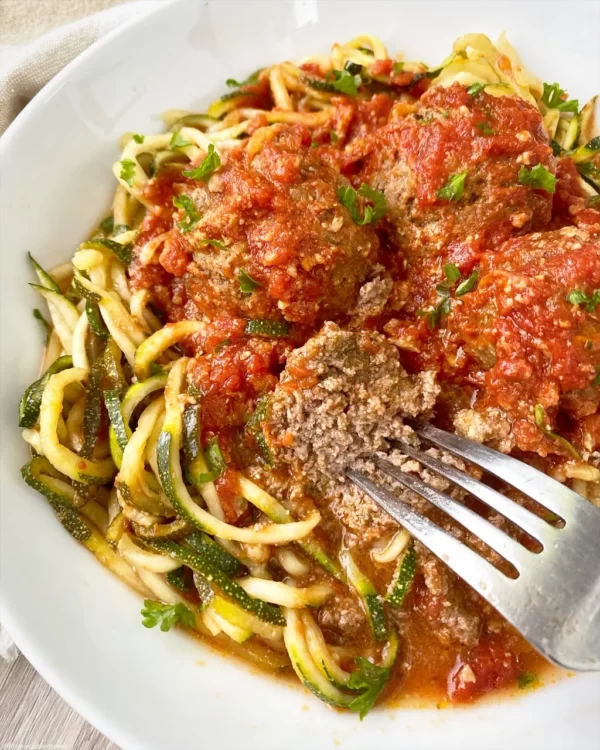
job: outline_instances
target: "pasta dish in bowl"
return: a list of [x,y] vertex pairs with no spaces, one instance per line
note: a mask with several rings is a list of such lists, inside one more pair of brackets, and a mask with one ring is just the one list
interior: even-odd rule
[[[365,715],[376,703],[406,693],[466,703],[503,688],[533,686],[546,668],[544,661],[484,600],[342,477],[348,464],[376,474],[370,455],[384,450],[403,471],[424,475],[427,470],[392,447],[394,438],[418,445],[409,420],[418,417],[527,460],[599,504],[598,350],[600,287],[600,141],[594,131],[594,100],[582,106],[557,84],[544,83],[524,69],[509,42],[472,34],[460,38],[437,69],[392,57],[377,37],[363,36],[333,47],[331,55],[271,65],[237,82],[204,113],[169,111],[164,134],[127,133],[114,172],[118,185],[111,213],[78,248],[70,262],[47,271],[32,258],[38,292],[48,303],[47,339],[41,376],[25,392],[18,416],[33,457],[21,470],[26,483],[46,496],[66,530],[144,598],[143,625],[168,630],[176,624],[273,672],[294,672],[304,685],[329,705]],[[396,485],[393,490],[468,544],[481,543]],[[483,514],[484,509],[448,482],[440,487]],[[486,512],[497,526],[506,520]]]

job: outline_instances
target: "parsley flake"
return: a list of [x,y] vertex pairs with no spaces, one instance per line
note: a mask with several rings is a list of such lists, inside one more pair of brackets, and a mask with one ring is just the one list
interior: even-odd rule
[[445,185],[435,193],[437,197],[444,200],[458,200],[463,196],[465,182],[468,171],[466,170],[450,177]]
[[521,166],[518,175],[518,183],[525,186],[529,186],[535,189],[543,190],[551,194],[555,193],[557,180],[555,176],[545,168],[542,164],[539,164],[530,169],[525,166]]
[[398,61],[393,64],[392,72],[395,74],[399,74],[403,72],[405,64],[403,61]]
[[192,170],[183,171],[183,175],[190,178],[207,182],[215,171],[221,166],[221,161],[219,155],[215,150],[214,144],[209,144],[207,155],[199,166]]
[[173,133],[168,146],[169,150],[177,150],[182,149],[193,144],[185,138],[179,131]]
[[446,263],[443,267],[444,274],[449,282],[454,283],[460,279],[461,273],[459,269],[456,264],[452,263]]
[[334,144],[338,143],[340,139],[338,135],[335,130],[330,130],[330,141],[333,145]]
[[470,275],[470,276],[459,284],[456,290],[456,296],[460,297],[474,290],[477,286],[479,273],[478,269],[475,269]]
[[556,109],[563,112],[571,112],[576,114],[579,109],[579,104],[578,100],[567,100],[565,91],[556,83],[553,84],[543,83],[543,93],[541,99],[542,103],[551,109]]
[[467,89],[467,93],[474,98],[478,96],[485,88],[485,84],[480,83],[476,82]]
[[345,69],[343,70],[330,70],[326,77],[326,81],[329,81],[335,90],[343,94],[352,96],[357,95],[359,87],[362,83],[362,79],[359,73],[352,74],[349,70]]
[[195,623],[195,618],[193,613],[188,607],[181,603],[170,605],[163,604],[157,601],[146,599],[144,602],[144,607],[141,611],[143,618],[142,624],[149,629],[160,624],[161,631],[166,632],[170,630],[174,625],[181,624],[186,627],[194,627]]
[[240,285],[240,289],[243,294],[249,294],[253,293],[255,289],[262,286],[262,284],[250,276],[245,269],[240,269],[238,276],[238,280]]
[[347,684],[348,688],[355,690],[362,690],[361,694],[356,697],[349,705],[351,711],[359,713],[361,721],[373,707],[377,699],[385,687],[389,678],[391,671],[389,667],[381,667],[371,663],[369,660],[363,657],[357,657],[355,660],[358,669],[351,674]]
[[120,179],[124,180],[131,188],[134,184],[136,168],[136,162],[131,159],[127,158],[120,161],[121,170],[120,171]]
[[534,685],[538,682],[538,678],[535,672],[527,671],[523,671],[518,676],[518,688],[522,690],[526,689]]
[[573,305],[584,305],[586,312],[590,313],[590,314],[594,312],[597,305],[600,304],[600,289],[595,289],[591,297],[581,290],[573,290],[567,294],[566,300]]
[[[342,186],[338,188],[337,195],[339,200],[349,211],[355,223],[361,226],[371,223],[375,223],[385,215],[387,209],[385,196],[381,193],[373,189],[365,183],[362,184],[358,191],[348,186]],[[364,216],[361,216],[360,211],[356,204],[358,195],[371,201],[373,205],[365,205]]]
[[483,136],[488,136],[494,135],[494,131],[488,122],[481,122],[476,124],[476,128],[480,131]]
[[183,219],[176,224],[182,233],[186,233],[194,229],[202,217],[200,213],[198,213],[192,200],[188,195],[182,194],[181,195],[173,197],[172,201],[174,206],[185,211],[185,214]]
[[135,134],[132,136],[134,141],[138,144],[140,144],[144,143],[145,137],[144,135],[139,134]]
[[223,242],[215,239],[203,238],[205,239],[200,240],[200,244],[206,244],[217,249],[224,250],[228,247]]

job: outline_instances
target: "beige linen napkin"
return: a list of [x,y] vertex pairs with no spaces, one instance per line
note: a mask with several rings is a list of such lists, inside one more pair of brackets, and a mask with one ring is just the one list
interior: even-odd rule
[[[117,5],[121,0],[18,0],[1,0],[0,13],[0,135],[22,109],[62,68],[99,38],[130,19],[144,14],[161,4],[164,0],[139,0]],[[80,18],[74,22],[59,26],[32,43],[23,46],[15,43],[29,40],[36,30],[43,31],[63,21]],[[81,18],[85,14],[101,8],[107,9]]]

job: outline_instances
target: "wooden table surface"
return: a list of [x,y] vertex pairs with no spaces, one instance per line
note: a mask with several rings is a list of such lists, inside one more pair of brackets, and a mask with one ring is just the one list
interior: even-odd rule
[[96,730],[68,706],[37,673],[23,656],[10,663],[0,658],[0,750],[119,750],[119,748]]

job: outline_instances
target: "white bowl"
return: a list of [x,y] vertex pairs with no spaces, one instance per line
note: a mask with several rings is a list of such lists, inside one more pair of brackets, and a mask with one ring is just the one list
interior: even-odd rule
[[18,470],[28,456],[17,427],[17,406],[23,390],[37,375],[42,336],[30,311],[40,302],[26,284],[33,279],[25,255],[30,250],[45,267],[69,258],[77,244],[106,212],[115,185],[110,167],[117,154],[117,138],[124,130],[153,133],[162,127],[156,115],[169,108],[201,108],[223,91],[226,77],[240,77],[268,62],[328,51],[331,44],[365,32],[380,35],[392,50],[435,64],[446,56],[455,37],[478,30],[494,37],[505,29],[529,67],[550,82],[557,80],[583,101],[598,90],[599,3],[476,2],[298,2],[184,2],[164,7],[99,42],[56,77],[18,118],[1,140],[1,343],[0,366],[2,391],[0,553],[2,620],[41,675],[83,716],[124,748],[297,749],[350,748],[507,748],[592,748],[600,727],[600,675],[578,676],[512,700],[485,703],[465,710],[380,710],[361,723],[356,716],[332,712],[299,688],[257,674],[181,634],[146,630],[140,623],[141,601],[63,532],[46,503],[22,483]]

